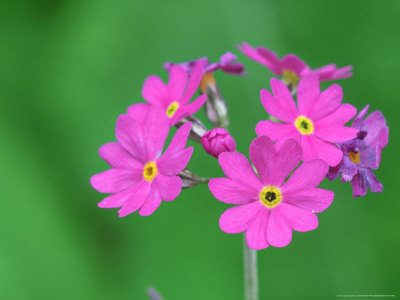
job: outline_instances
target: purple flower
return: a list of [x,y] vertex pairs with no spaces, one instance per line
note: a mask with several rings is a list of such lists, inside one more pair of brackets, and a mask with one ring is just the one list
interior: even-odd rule
[[205,151],[209,154],[217,158],[223,152],[236,152],[236,144],[234,140],[227,130],[222,128],[216,128],[206,132],[201,139],[201,143]]
[[351,69],[352,71],[352,66],[348,66],[338,69],[335,64],[330,64],[317,69],[312,70],[307,64],[294,54],[288,54],[281,59],[272,51],[263,47],[255,48],[244,42],[237,48],[250,58],[266,66],[274,74],[283,77],[283,81],[288,85],[295,88],[302,77],[310,74],[314,74],[318,75],[320,81],[325,81],[346,78],[352,76]]
[[373,192],[382,192],[383,187],[372,171],[378,168],[380,163],[382,149],[388,144],[388,126],[386,126],[386,120],[380,111],[376,111],[372,113],[364,120],[363,119],[366,115],[370,106],[368,104],[357,116],[353,122],[352,127],[360,130],[357,137],[351,140],[338,144],[343,152],[343,158],[339,164],[335,167],[331,168],[327,176],[331,180],[335,179],[340,174],[343,182],[351,181],[353,189],[353,197],[365,195],[368,188]]
[[[205,63],[205,67],[203,72],[204,74],[208,73],[213,72],[220,69],[226,73],[233,75],[238,75],[240,76],[245,75],[244,67],[240,62],[236,62],[237,56],[229,52],[227,52],[221,56],[220,61],[216,63],[210,63],[207,57],[203,57],[199,59]],[[192,72],[196,62],[195,60],[190,60],[190,61],[178,64],[180,66],[184,68],[188,73]],[[167,62],[164,64],[164,68],[169,71],[170,71],[175,64],[171,62]]]
[[99,150],[100,155],[112,168],[99,174],[94,175],[90,180],[93,187],[101,193],[113,193],[97,205],[102,208],[112,208],[123,207],[118,211],[119,217],[123,217],[138,210],[140,215],[146,216],[151,214],[158,208],[162,201],[172,201],[181,193],[182,181],[178,175],[186,166],[189,161],[193,151],[193,147],[185,148],[192,123],[183,124],[176,132],[169,146],[162,155],[162,150],[169,131],[169,121],[164,112],[153,106],[143,118],[144,123],[136,120],[125,114],[118,118],[116,126],[116,137],[118,141],[103,145]]

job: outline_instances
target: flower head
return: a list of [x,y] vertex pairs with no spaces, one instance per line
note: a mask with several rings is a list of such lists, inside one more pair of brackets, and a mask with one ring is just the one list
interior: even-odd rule
[[219,178],[211,179],[209,183],[210,190],[218,200],[226,203],[239,205],[225,211],[220,218],[220,227],[224,232],[233,234],[245,231],[248,246],[253,249],[262,249],[271,245],[277,247],[287,246],[290,242],[292,237],[292,230],[303,232],[312,230],[318,227],[318,220],[315,214],[324,211],[331,203],[334,196],[332,191],[316,188],[328,173],[328,165],[323,161],[318,159],[306,162],[296,169],[289,179],[285,180],[300,163],[302,152],[300,145],[293,139],[287,140],[279,147],[273,143],[267,136],[255,138],[250,146],[250,158],[259,175],[255,173],[247,158],[243,154],[236,152],[226,152],[221,154],[218,159],[221,166],[227,178]]
[[191,157],[193,148],[185,148],[189,132],[191,127],[191,123],[186,123],[178,129],[166,151],[161,155],[169,129],[169,121],[164,112],[154,107],[149,109],[142,122],[134,119],[127,115],[122,115],[118,118],[116,126],[116,137],[118,141],[103,145],[99,150],[100,155],[112,168],[99,174],[94,175],[91,179],[92,186],[101,193],[113,193],[97,205],[102,208],[112,208],[123,207],[118,211],[120,218],[138,210],[140,215],[150,215],[158,208],[162,201],[172,201],[181,193],[182,179],[176,175],[185,168]]
[[308,161],[314,159],[319,158],[325,161],[331,166],[335,166],[341,161],[343,154],[341,150],[332,143],[337,143],[347,141],[357,136],[358,129],[344,126],[356,113],[356,109],[351,104],[341,104],[342,98],[342,90],[340,86],[335,83],[322,92],[320,92],[319,81],[317,75],[310,75],[301,79],[298,87],[297,96],[297,105],[296,105],[290,92],[284,83],[274,78],[271,79],[271,87],[273,92],[273,96],[266,90],[261,90],[261,101],[266,111],[274,117],[284,122],[280,123],[268,120],[259,122],[256,128],[256,133],[260,136],[265,135],[270,137],[274,141],[281,143],[290,138],[296,139],[300,144],[303,150],[302,161]]
[[[208,57],[203,57],[199,59],[203,61],[205,65],[203,72],[204,74],[213,72],[217,70],[221,70],[227,74],[236,75],[245,75],[244,67],[240,62],[236,62],[237,56],[229,52],[222,55],[219,62],[213,63],[209,62]],[[195,60],[191,60],[186,62],[178,64],[180,66],[184,68],[189,74],[193,71],[196,61]],[[172,67],[177,65],[171,62],[167,62],[164,64],[164,68],[169,71],[171,71]]]
[[383,186],[375,176],[372,170],[378,168],[380,164],[382,149],[388,144],[388,129],[385,118],[380,111],[375,111],[363,120],[369,110],[369,104],[357,115],[351,126],[360,130],[358,134],[357,138],[338,144],[343,152],[343,158],[338,165],[330,169],[327,177],[331,180],[335,179],[340,173],[343,182],[351,181],[353,189],[353,196],[364,196],[368,188],[373,192],[382,192]]
[[352,76],[351,69],[352,71],[352,66],[348,66],[338,69],[335,64],[330,64],[317,69],[312,70],[307,64],[294,54],[290,54],[285,56],[281,59],[272,51],[263,47],[255,48],[244,42],[238,46],[239,50],[241,51],[250,58],[264,65],[273,73],[278,76],[282,76],[284,81],[287,85],[295,88],[302,77],[312,74],[318,75],[320,81],[325,81],[346,78]]
[[134,118],[140,120],[146,113],[150,105],[155,106],[163,110],[168,119],[171,126],[176,124],[183,118],[191,115],[198,111],[205,102],[207,97],[206,95],[202,95],[189,104],[189,102],[199,86],[202,76],[204,67],[204,63],[198,60],[195,65],[192,72],[189,77],[185,69],[177,65],[172,67],[169,76],[169,80],[168,84],[164,84],[162,80],[157,76],[153,75],[148,77],[143,85],[142,94],[143,97],[149,104],[141,103],[132,105],[128,109],[128,114]]
[[226,152],[232,152],[236,151],[236,144],[233,138],[226,129],[220,128],[216,128],[206,132],[201,139],[201,143],[205,151],[209,154],[217,158],[221,153]]

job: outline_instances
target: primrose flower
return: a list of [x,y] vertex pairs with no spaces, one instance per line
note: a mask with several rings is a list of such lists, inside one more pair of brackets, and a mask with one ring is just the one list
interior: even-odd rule
[[99,150],[100,155],[112,168],[99,174],[94,175],[91,179],[92,186],[101,193],[113,193],[97,205],[102,208],[112,208],[123,207],[118,211],[119,217],[123,217],[138,210],[140,215],[146,216],[151,214],[158,208],[162,201],[172,201],[181,193],[182,181],[178,175],[186,166],[192,154],[193,147],[185,148],[190,129],[192,123],[186,123],[178,129],[166,151],[161,155],[169,130],[169,120],[163,111],[154,107],[149,109],[142,122],[136,120],[125,114],[118,118],[116,126],[116,137],[118,141],[103,145]]
[[312,74],[318,75],[320,81],[325,81],[346,78],[352,76],[351,69],[352,71],[352,66],[343,67],[338,69],[335,64],[330,64],[317,69],[312,70],[307,64],[294,54],[290,54],[285,56],[281,59],[272,51],[263,47],[254,48],[243,41],[242,45],[238,45],[238,49],[244,53],[245,55],[259,63],[264,65],[273,73],[278,76],[282,76],[283,80],[291,89],[295,89],[298,83],[302,77]]
[[259,176],[255,172],[247,159],[243,154],[236,152],[223,152],[218,159],[223,171],[228,178],[215,178],[210,180],[209,187],[213,195],[220,201],[230,204],[239,205],[225,211],[221,216],[219,222],[222,231],[232,234],[246,231],[246,239],[249,247],[257,250],[265,248],[271,245],[277,247],[283,247],[289,244],[292,238],[292,230],[303,232],[312,230],[318,227],[318,220],[315,214],[321,212],[330,206],[334,196],[332,191],[316,188],[328,173],[328,165],[323,161],[318,159],[306,162],[299,166],[285,182],[285,180],[300,163],[302,152],[300,145],[293,139],[286,140],[280,147],[274,145],[268,137],[264,136],[254,139],[250,146],[250,158]]
[[328,175],[329,180],[335,179],[340,173],[343,182],[351,181],[353,189],[353,197],[365,195],[368,188],[373,192],[382,192],[383,187],[372,171],[372,169],[377,169],[380,164],[382,149],[388,144],[388,129],[385,118],[379,110],[372,113],[364,120],[363,119],[366,115],[370,106],[368,104],[358,115],[354,120],[352,126],[360,130],[357,138],[338,144],[344,153],[342,161],[336,167],[330,168]]
[[284,83],[274,78],[271,79],[271,87],[273,92],[273,96],[266,90],[261,90],[261,101],[266,111],[274,117],[284,122],[283,124],[268,120],[259,122],[255,129],[258,136],[267,135],[274,141],[280,143],[289,138],[295,138],[300,144],[303,151],[302,160],[307,161],[319,158],[325,161],[331,166],[335,166],[341,161],[343,154],[341,150],[332,143],[338,143],[347,141],[356,137],[359,129],[344,126],[356,113],[356,108],[349,104],[341,104],[343,95],[341,87],[337,84],[333,84],[321,93],[317,75],[310,75],[301,79],[298,87],[297,96],[297,107],[290,92]]
[[150,106],[151,105],[158,107],[165,112],[165,114],[169,119],[170,126],[177,124],[180,120],[197,112],[205,102],[207,97],[206,95],[202,95],[189,104],[189,102],[196,91],[200,83],[202,77],[204,66],[202,61],[198,61],[193,68],[193,71],[189,77],[186,71],[180,66],[173,66],[170,71],[168,84],[164,84],[162,80],[157,76],[153,75],[148,77],[145,81],[142,91],[142,96],[149,104],[143,103],[134,104],[128,108],[128,114],[137,120],[141,120]]
[[220,128],[215,128],[208,131],[203,135],[201,139],[201,143],[205,151],[209,154],[217,158],[221,153],[226,152],[232,152],[236,151],[236,144],[233,138],[226,129]]

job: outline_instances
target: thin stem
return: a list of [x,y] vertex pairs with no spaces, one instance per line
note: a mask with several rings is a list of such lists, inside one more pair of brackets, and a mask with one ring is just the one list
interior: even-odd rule
[[258,281],[257,258],[257,251],[249,248],[244,234],[243,237],[243,248],[245,279],[245,300],[259,300],[258,287]]

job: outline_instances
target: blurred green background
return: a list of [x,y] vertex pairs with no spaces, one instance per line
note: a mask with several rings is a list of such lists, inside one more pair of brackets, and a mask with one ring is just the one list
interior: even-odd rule
[[[206,186],[185,190],[175,202],[165,203],[149,218],[133,214],[119,220],[116,210],[101,210],[96,205],[104,197],[89,185],[90,176],[109,168],[98,156],[98,147],[114,139],[114,128],[117,117],[132,103],[141,101],[141,87],[147,75],[158,74],[164,79],[168,77],[161,65],[166,61],[179,62],[206,55],[214,62],[225,51],[233,51],[246,66],[249,76],[241,78],[218,73],[216,77],[222,92],[229,104],[232,134],[236,139],[239,150],[247,155],[249,142],[255,137],[254,126],[267,116],[259,101],[259,89],[269,87],[270,73],[262,66],[241,55],[234,45],[244,41],[274,49],[280,56],[294,52],[315,68],[333,62],[341,66],[353,64],[355,77],[340,81],[344,91],[345,102],[350,102],[360,109],[370,102],[372,110],[382,110],[390,127],[390,143],[383,153],[382,164],[376,175],[384,184],[384,193],[353,199],[350,184],[326,182],[324,186],[335,191],[335,201],[329,209],[319,215],[320,226],[314,232],[294,233],[292,244],[285,248],[269,248],[259,252],[259,275],[262,299],[335,299],[337,294],[393,294],[399,296],[400,238],[398,176],[400,141],[396,131],[399,127],[400,1],[245,1],[229,0],[207,1],[145,1],[43,0],[39,1],[3,1],[0,7],[0,75],[1,190],[0,229],[0,299],[146,299],[146,288],[153,284],[167,300],[186,299],[243,299],[242,256],[242,235],[226,235],[218,229],[218,217],[229,206],[214,200]],[[197,144],[189,169],[201,175],[219,176],[221,172],[215,159],[207,156]]]

